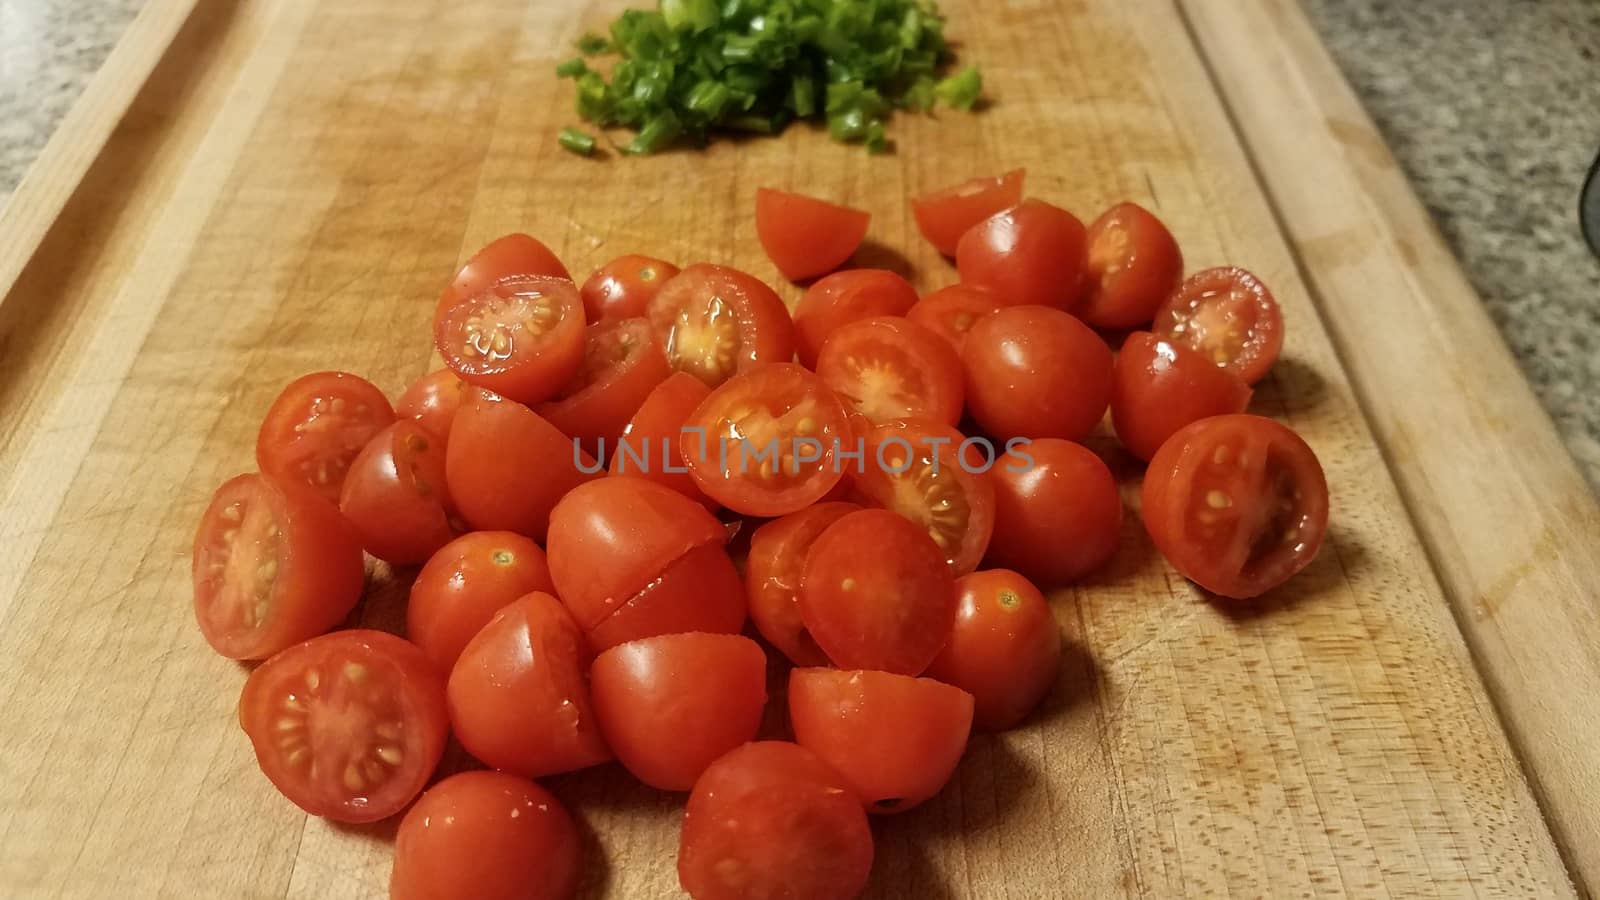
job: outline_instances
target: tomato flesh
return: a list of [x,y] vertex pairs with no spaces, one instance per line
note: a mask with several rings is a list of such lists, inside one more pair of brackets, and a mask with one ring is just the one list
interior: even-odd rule
[[1219,367],[1186,344],[1168,342],[1146,331],[1129,334],[1116,358],[1111,398],[1112,424],[1119,441],[1135,456],[1148,461],[1169,437],[1187,424],[1211,416],[1245,412],[1253,390],[1230,368]]
[[1201,271],[1187,278],[1156,314],[1151,330],[1161,339],[1193,348],[1220,367],[1232,369],[1246,384],[1254,385],[1270,370],[1281,350],[1283,335],[1282,315],[1277,302],[1265,285],[1250,272],[1236,267],[1222,267]]
[[929,677],[971,693],[974,702],[973,725],[980,731],[1001,731],[1015,726],[1037,707],[1055,683],[1060,666],[1063,642],[1061,632],[1042,592],[1017,572],[1001,569],[970,573],[955,582],[959,597],[957,617],[950,640],[927,672]]
[[598,459],[603,459],[608,448],[613,448],[631,418],[653,389],[673,371],[645,318],[606,321],[588,327],[585,362],[561,399],[540,405],[538,411],[552,424],[568,435],[580,440],[586,452]]
[[888,422],[867,433],[863,467],[854,474],[856,490],[870,502],[895,512],[923,528],[936,545],[954,576],[973,571],[989,546],[994,526],[994,489],[985,470],[991,461],[959,432],[943,423],[922,419],[907,419]]
[[995,500],[994,529],[987,556],[992,564],[1018,571],[1041,586],[1054,587],[1078,581],[1106,563],[1118,549],[1123,511],[1117,484],[1107,465],[1094,453],[1080,444],[1060,439],[1040,439],[1018,447],[991,470]]
[[860,509],[857,504],[837,501],[819,503],[762,525],[752,533],[746,567],[746,579],[750,617],[763,637],[798,666],[826,666],[828,658],[806,628],[799,607],[798,594],[806,555],[814,541],[829,526],[845,515]]
[[406,609],[408,637],[424,651],[442,673],[448,673],[465,646],[502,607],[533,591],[554,592],[544,551],[529,538],[512,532],[490,531],[462,535],[443,547],[426,562],[413,583]]
[[875,424],[910,417],[929,418],[953,427],[960,419],[963,406],[963,376],[960,358],[947,342],[932,331],[901,317],[875,317],[851,322],[834,332],[819,354],[815,368],[817,375],[844,400]]
[[1152,214],[1136,204],[1125,202],[1110,208],[1089,226],[1087,237],[1089,243],[1085,300],[1078,314],[1084,321],[1099,328],[1124,329],[1143,326],[1151,322],[1157,309],[1170,297],[1182,278],[1183,260],[1178,244],[1164,224]]
[[585,349],[583,308],[576,289],[567,279],[550,276],[522,276],[498,282],[437,312],[434,329],[435,346],[447,366],[463,380],[526,404],[534,404],[552,397],[573,379],[583,362]]
[[1082,223],[1068,211],[1032,198],[972,226],[960,239],[955,257],[962,282],[990,289],[1003,305],[1050,305],[1071,312],[1079,305],[1086,262],[1086,231]]
[[906,318],[929,329],[940,336],[959,352],[965,342],[967,333],[983,317],[999,309],[1002,304],[986,289],[968,285],[956,284],[931,292],[906,313]]
[[677,275],[681,269],[667,261],[643,255],[630,254],[615,259],[595,271],[583,284],[580,291],[588,321],[592,323],[608,320],[633,318],[645,316],[650,302],[668,280]]
[[1022,202],[1026,173],[1026,169],[1016,169],[999,176],[974,178],[955,186],[921,195],[912,201],[913,214],[920,233],[945,256],[955,257],[960,239],[969,229],[988,218]]
[[852,269],[831,274],[818,280],[805,293],[795,308],[793,316],[797,356],[803,365],[814,369],[822,346],[833,332],[854,321],[879,316],[902,316],[919,301],[916,292],[907,280],[894,272],[878,269]]
[[766,253],[782,274],[791,281],[799,281],[827,273],[842,265],[855,251],[866,234],[871,218],[869,213],[803,195],[760,187],[756,200],[756,227],[758,239]]
[[709,386],[715,387],[734,375],[768,362],[786,362],[794,356],[793,326],[786,305],[770,287],[746,273],[724,266],[693,264],[666,283],[649,305],[648,316],[672,368],[695,375]]
[[256,459],[261,471],[279,481],[295,481],[307,485],[335,504],[347,472],[358,453],[376,433],[394,421],[397,415],[381,391],[365,379],[345,372],[320,372],[300,377],[287,386],[270,407],[257,434]]

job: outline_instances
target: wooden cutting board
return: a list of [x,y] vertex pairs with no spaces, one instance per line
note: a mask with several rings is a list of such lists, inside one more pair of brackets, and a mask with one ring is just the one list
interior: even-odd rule
[[[469,0],[157,0],[143,14],[0,219],[0,897],[384,897],[394,822],[353,829],[302,816],[260,777],[233,710],[246,670],[209,652],[191,621],[187,544],[211,489],[249,467],[258,419],[284,382],[314,368],[349,368],[395,393],[426,367],[431,303],[463,254],[505,231],[526,230],[548,241],[577,273],[625,251],[731,263],[779,283],[753,238],[752,197],[758,185],[789,186],[872,210],[871,242],[856,262],[902,268],[925,290],[953,281],[953,270],[916,237],[905,197],[970,176],[1026,165],[1030,192],[1088,215],[1123,197],[1147,204],[1173,226],[1192,268],[1236,262],[1261,274],[1285,305],[1285,355],[1254,404],[1303,433],[1327,466],[1334,512],[1330,539],[1313,567],[1254,607],[1216,605],[1170,572],[1137,525],[1137,468],[1104,440],[1129,502],[1124,549],[1103,574],[1053,599],[1072,651],[1053,699],[1023,729],[975,740],[952,785],[921,810],[878,822],[872,897],[1571,897],[1600,881],[1596,725],[1600,520],[1594,501],[1384,148],[1291,0],[1022,0],[945,3],[963,59],[982,66],[995,105],[985,113],[896,118],[894,154],[875,158],[809,130],[646,159],[583,160],[558,150],[553,135],[572,120],[571,87],[551,75],[581,30],[603,26],[618,4]],[[586,823],[590,896],[672,896],[680,798],[645,790],[611,765],[550,782]],[[384,627],[399,622],[405,583],[382,571],[361,620]]]

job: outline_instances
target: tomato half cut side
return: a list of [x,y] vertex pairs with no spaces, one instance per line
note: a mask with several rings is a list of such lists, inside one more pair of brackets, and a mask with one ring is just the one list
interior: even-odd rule
[[879,316],[902,316],[919,301],[916,292],[907,280],[894,272],[878,269],[853,269],[833,273],[812,284],[796,306],[793,315],[797,353],[800,363],[814,369],[819,351],[829,336],[839,328],[854,321]]
[[1287,581],[1311,562],[1325,537],[1328,514],[1328,490],[1323,470],[1312,449],[1292,430],[1270,419],[1243,414],[1205,418],[1176,432],[1150,462],[1143,488],[1143,518],[1153,541],[1178,572],[1213,593],[1232,599],[1251,599]]
[[1146,331],[1129,334],[1116,358],[1111,397],[1112,424],[1119,441],[1136,457],[1148,461],[1168,438],[1186,424],[1211,416],[1245,412],[1253,391],[1231,368],[1218,367],[1187,344],[1168,342]]
[[256,445],[257,464],[261,471],[279,481],[295,481],[307,485],[335,504],[351,462],[373,436],[395,420],[396,414],[383,393],[369,382],[353,374],[333,371],[308,374],[291,382],[273,402],[261,424]]
[[1181,250],[1170,232],[1158,218],[1137,204],[1127,202],[1111,207],[1087,228],[1088,256],[1085,299],[1077,314],[1088,324],[1105,329],[1125,329],[1144,326],[1151,322],[1156,311],[1178,286],[1182,278],[1183,260]]
[[876,317],[848,323],[833,333],[818,356],[815,371],[841,398],[875,424],[910,417],[928,418],[952,426],[960,420],[964,401],[963,371],[960,358],[947,341],[930,330],[902,317]]
[[712,388],[736,374],[768,362],[788,362],[794,355],[793,325],[786,306],[772,289],[751,275],[725,266],[692,264],[670,280],[650,303],[648,315],[672,367],[695,375]]
[[959,352],[969,331],[978,320],[1000,308],[1001,304],[995,296],[985,289],[968,285],[956,284],[932,292],[922,299],[905,314],[907,319],[931,330],[940,336]]
[[555,254],[543,243],[525,233],[511,233],[492,241],[472,256],[461,268],[441,296],[437,311],[441,311],[463,300],[481,293],[503,280],[531,276],[547,276],[571,280],[570,273]]
[[504,280],[439,310],[434,323],[434,344],[447,366],[465,381],[530,405],[554,396],[575,377],[585,357],[584,314],[578,292],[569,280],[551,276],[521,276]]
[[842,265],[856,250],[866,234],[871,218],[866,212],[799,194],[760,187],[757,193],[755,213],[757,236],[767,255],[789,281],[799,281],[827,273]]
[[614,319],[625,319],[645,316],[650,302],[666,282],[680,272],[679,267],[667,261],[643,255],[631,254],[614,259],[595,271],[583,284],[580,290],[588,321],[592,323]]
[[372,822],[395,814],[416,797],[431,776],[442,754],[448,728],[443,682],[421,651],[406,641],[381,631],[349,630],[318,637],[280,652],[250,674],[239,703],[241,725],[251,741],[261,770],[286,797],[308,813],[350,823]]
[[423,376],[409,386],[396,403],[395,412],[398,418],[413,419],[441,440],[447,440],[452,423],[464,396],[465,385],[450,369],[439,369]]
[[524,405],[480,389],[470,389],[454,421],[446,454],[446,478],[458,512],[476,530],[512,530],[542,541],[547,533],[551,511],[559,500],[578,485],[596,478],[601,468],[579,445],[542,417]]
[[1251,273],[1238,267],[1219,267],[1198,272],[1186,279],[1156,314],[1151,330],[1162,339],[1191,347],[1220,367],[1230,368],[1250,386],[1260,381],[1276,361],[1283,342],[1283,323],[1279,305],[1267,287]]
[[817,537],[838,519],[861,508],[853,503],[836,501],[819,503],[762,525],[751,536],[745,576],[750,617],[763,637],[798,666],[826,666],[828,658],[806,628],[800,610],[798,596],[806,555]]
[[502,607],[533,591],[554,592],[545,552],[529,538],[512,532],[482,531],[462,535],[440,549],[423,566],[412,585],[406,609],[408,637],[424,651],[442,673],[447,674],[467,643]]
[[540,405],[538,410],[547,420],[565,433],[581,441],[585,451],[602,460],[615,445],[630,419],[653,389],[672,372],[646,318],[634,318],[597,323],[587,328],[585,361],[560,399]]
[[1016,570],[1043,587],[1055,587],[1075,582],[1104,565],[1118,549],[1123,511],[1116,480],[1103,460],[1082,444],[1049,437],[1014,446],[990,472],[995,496],[993,536],[986,555],[992,564]]
[[704,494],[689,475],[682,456],[680,441],[684,426],[693,412],[710,394],[710,389],[696,377],[683,372],[674,372],[654,388],[635,412],[609,458],[609,474],[641,477],[667,486],[715,511],[719,505]]
[[340,496],[339,509],[354,527],[368,553],[396,565],[412,565],[424,562],[460,532],[446,479],[446,448],[442,441],[413,420],[399,420],[374,437],[353,463]]
[[927,672],[928,677],[971,693],[974,704],[973,725],[981,731],[1001,731],[1017,725],[1042,701],[1056,681],[1063,650],[1063,637],[1045,597],[1033,584],[1017,572],[1001,569],[974,572],[957,580],[958,612],[950,640]]
[[1003,305],[1050,305],[1072,313],[1079,305],[1087,259],[1086,229],[1080,221],[1066,210],[1032,198],[976,224],[961,237],[956,256],[961,282],[990,289]]
[[996,461],[958,431],[942,423],[923,419],[891,421],[870,431],[866,436],[863,467],[853,475],[857,492],[867,500],[903,516],[924,529],[933,540],[954,576],[974,570],[992,541],[995,501],[990,473]]
[[926,193],[912,200],[913,214],[920,233],[945,257],[955,257],[960,239],[965,232],[980,222],[1023,201],[1026,169],[1016,169],[999,176],[977,177],[955,186]]

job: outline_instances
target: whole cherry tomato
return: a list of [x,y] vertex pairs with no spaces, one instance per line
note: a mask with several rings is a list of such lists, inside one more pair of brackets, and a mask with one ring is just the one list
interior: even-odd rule
[[1253,391],[1231,368],[1219,367],[1186,344],[1168,342],[1146,331],[1129,334],[1116,358],[1111,398],[1112,424],[1118,438],[1129,451],[1142,460],[1149,460],[1169,437],[1185,425],[1210,416],[1245,412]]
[[958,612],[950,640],[930,667],[927,676],[970,693],[974,701],[974,727],[983,731],[1001,731],[1017,725],[1042,701],[1056,681],[1062,655],[1062,635],[1046,599],[1034,585],[1016,571],[997,569],[971,573],[957,580]]
[[1068,211],[1032,198],[972,226],[960,239],[956,255],[961,282],[989,288],[1003,305],[1049,305],[1071,312],[1079,305],[1087,259],[1086,231],[1082,223]]
[[829,660],[804,625],[798,601],[798,594],[806,555],[817,537],[829,526],[845,515],[862,508],[850,502],[822,502],[761,525],[751,536],[745,578],[748,594],[750,616],[762,636],[798,666],[826,666]]
[[395,406],[396,415],[400,418],[413,419],[441,440],[447,440],[455,416],[463,400],[465,385],[450,369],[439,369],[422,376],[402,394]]
[[1082,439],[1099,423],[1107,408],[1111,391],[1113,358],[1108,346],[1089,328],[1067,313],[1042,306],[1020,306],[1001,309],[974,324],[961,351],[966,377],[966,403],[969,414],[992,438],[1007,439],[1016,437]]
[[1018,571],[1041,586],[1058,586],[1076,581],[1103,565],[1115,553],[1120,535],[1122,507],[1116,482],[1103,460],[1082,445],[1060,439],[1043,439],[1016,446],[992,470],[995,502],[994,529],[987,555],[992,564]]
[[631,253],[614,259],[595,271],[583,284],[580,290],[588,321],[592,323],[606,320],[645,317],[649,304],[666,281],[679,273],[680,269],[668,261]]
[[493,531],[468,533],[446,544],[427,561],[413,583],[407,608],[407,635],[426,653],[442,673],[448,673],[465,646],[501,608],[533,591],[554,592],[544,551],[529,538],[512,532]]

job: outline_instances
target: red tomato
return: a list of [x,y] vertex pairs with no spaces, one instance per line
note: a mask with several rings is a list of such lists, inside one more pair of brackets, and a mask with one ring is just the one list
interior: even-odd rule
[[523,403],[534,404],[552,397],[574,378],[583,362],[585,349],[583,310],[577,291],[569,280],[551,276],[525,276],[498,282],[481,292],[440,308],[434,322],[434,345],[448,367],[466,382],[486,388]]
[[1187,345],[1170,343],[1148,332],[1134,332],[1124,342],[1115,362],[1111,401],[1112,423],[1118,439],[1134,455],[1147,462],[1170,436],[1185,425],[1210,416],[1244,412],[1253,391],[1232,369],[1219,367]]
[[546,593],[534,592],[501,609],[468,644],[449,675],[446,691],[451,725],[460,744],[477,759],[494,768],[531,778],[578,770],[612,758],[595,723],[586,675],[592,656],[573,619],[557,599]]
[[908,417],[924,417],[953,426],[960,420],[963,402],[963,373],[960,357],[945,340],[931,330],[901,317],[877,317],[856,321],[839,328],[825,344],[815,367],[818,376],[842,398],[876,424]]
[[1115,480],[1103,460],[1082,445],[1059,439],[1042,439],[1014,447],[991,471],[995,492],[994,530],[987,557],[995,565],[1015,570],[1042,586],[1056,586],[1076,581],[1103,565],[1117,551],[1123,510]]
[[769,518],[793,512],[823,498],[843,477],[836,453],[849,435],[849,423],[842,403],[825,382],[796,363],[770,364],[737,376],[713,391],[691,415],[679,445],[693,480],[706,495],[738,513]]
[[454,508],[446,482],[445,461],[445,444],[413,420],[400,420],[377,434],[354,460],[342,489],[338,507],[357,532],[367,552],[394,565],[420,564],[458,534],[453,520]]
[[359,540],[337,511],[308,487],[293,482],[277,483],[253,473],[231,478],[218,489],[202,517],[193,545],[192,574],[196,617],[205,639],[220,655],[235,659],[261,659],[334,627],[346,617],[360,599],[364,578],[364,562]]
[[924,530],[898,515],[885,510],[869,509],[847,514],[826,528],[814,541],[804,561],[798,602],[805,626],[830,659],[843,668],[871,668],[911,675],[923,672],[947,641],[954,620],[956,600],[953,581],[942,555]]
[[649,305],[649,317],[673,368],[694,374],[712,388],[736,374],[768,362],[788,362],[794,355],[793,327],[786,305],[770,287],[750,275],[728,267],[695,263],[667,282]]
[[684,818],[677,866],[681,885],[695,900],[747,900],[758,897],[792,900],[841,900],[858,896],[866,886],[873,860],[873,838],[862,806],[840,774],[804,748],[788,742],[756,742],[735,749],[712,764],[695,784]]
[[463,400],[465,385],[448,369],[439,369],[423,376],[411,385],[401,396],[395,407],[398,418],[413,419],[441,440],[447,440],[454,418]]
[[761,722],[766,701],[766,658],[760,647],[748,638],[732,634],[679,633],[633,641],[610,648],[596,658],[590,674],[595,714],[604,738],[624,767],[645,784],[662,790],[686,792],[713,761],[755,737]]
[[1219,366],[1231,369],[1248,384],[1253,385],[1266,375],[1280,354],[1283,338],[1283,324],[1279,306],[1270,292],[1253,274],[1236,267],[1221,267],[1202,271],[1190,276],[1156,313],[1152,331],[1165,340],[1185,344],[1199,351]]
[[1073,311],[1079,304],[1086,261],[1086,230],[1080,221],[1066,210],[1032,198],[980,222],[961,236],[956,256],[961,282],[989,288],[1000,302],[1007,305],[1043,305]]
[[249,674],[239,702],[239,721],[251,742],[261,769],[283,795],[308,813],[350,823],[373,822],[399,812],[422,790],[439,762],[448,732],[444,693],[440,677],[419,649],[396,636],[371,630],[347,630],[314,638],[280,652]]
[[968,332],[979,319],[1001,308],[1001,303],[986,289],[969,285],[955,284],[932,292],[921,300],[905,314],[907,319],[931,330],[946,340],[959,352],[964,344]]
[[1134,203],[1124,202],[1107,210],[1089,226],[1087,234],[1088,246],[1086,299],[1077,314],[1087,323],[1100,328],[1123,329],[1143,326],[1151,321],[1157,309],[1176,289],[1182,277],[1183,259],[1178,244],[1164,224],[1151,213]]
[[803,195],[760,187],[756,200],[756,227],[758,239],[766,253],[784,276],[794,282],[824,274],[837,268],[850,258],[866,234],[871,216],[865,212]]
[[1145,525],[1158,549],[1181,574],[1215,594],[1234,599],[1251,599],[1287,581],[1313,560],[1325,536],[1328,514],[1328,493],[1324,473],[1312,449],[1292,430],[1269,419],[1248,415],[1227,415],[1203,419],[1177,431],[1151,460],[1143,486],[1142,511]]
[[613,447],[631,418],[652,390],[673,371],[645,318],[606,321],[588,327],[585,363],[559,400],[539,405],[539,413],[563,432],[581,440],[586,451],[598,458],[604,457],[605,447]]
[[854,269],[834,273],[815,282],[805,293],[795,308],[793,315],[796,348],[799,361],[809,368],[815,368],[818,353],[830,334],[847,323],[878,316],[902,316],[919,301],[915,289],[902,277],[891,271],[875,269]]
[[704,494],[689,475],[681,452],[680,441],[684,426],[693,412],[711,392],[698,378],[683,372],[674,372],[652,390],[632,417],[610,458],[609,474],[642,477],[672,488],[714,511],[719,505]]
[[309,486],[336,504],[345,475],[355,457],[374,435],[395,420],[395,412],[379,388],[359,377],[345,372],[319,372],[301,377],[288,385],[270,407],[259,430],[256,449],[257,464],[263,473],[280,482],[298,482]]
[[1062,654],[1062,635],[1046,599],[1032,583],[1016,572],[999,569],[971,573],[957,580],[958,613],[950,641],[928,670],[927,676],[969,692],[974,701],[974,726],[981,731],[1001,731],[1017,725],[1042,701],[1056,681]]
[[1105,414],[1111,391],[1113,360],[1111,351],[1094,331],[1075,318],[1059,310],[1036,306],[1003,308],[973,325],[961,353],[966,376],[966,404],[971,417],[990,435],[998,439],[1056,437],[1077,441],[1089,433]]
[[1017,169],[1000,176],[974,178],[955,186],[924,194],[912,200],[913,212],[919,232],[946,257],[956,257],[959,240],[969,229],[990,217],[1022,202],[1026,169]]
[[807,552],[818,536],[829,526],[845,515],[860,509],[856,504],[845,502],[822,502],[762,525],[751,536],[745,577],[750,616],[763,637],[798,666],[826,666],[828,658],[804,626],[798,601],[801,576]]
[[991,541],[994,521],[994,489],[987,471],[992,465],[986,454],[953,428],[931,420],[911,419],[891,422],[868,432],[862,469],[855,475],[855,488],[866,500],[897,513],[926,529],[955,576],[974,570]]
[[791,671],[788,689],[790,718],[797,742],[834,768],[851,784],[869,812],[881,814],[905,812],[932,797],[949,781],[967,744],[973,719],[974,698],[963,690],[934,680],[878,671],[843,671],[835,669],[804,668]]
[[743,630],[746,614],[744,585],[737,568],[722,545],[709,542],[686,552],[586,634],[591,647],[598,651],[626,642],[667,634],[691,632],[735,634]]
[[552,251],[539,241],[525,234],[513,233],[494,240],[479,251],[463,265],[443,294],[437,308],[442,310],[479,294],[505,279],[529,276],[550,276],[572,280],[569,272]]
[[530,539],[512,532],[494,531],[465,534],[444,546],[426,562],[412,585],[407,611],[407,634],[444,673],[448,673],[465,646],[500,609],[530,592],[554,592],[544,551]]
[[446,456],[446,472],[451,494],[462,517],[476,530],[513,530],[543,541],[553,506],[571,489],[598,476],[599,466],[573,440],[526,406],[485,391],[470,389],[453,425]]
[[645,317],[649,304],[667,281],[678,274],[681,269],[669,262],[648,256],[630,254],[614,259],[595,271],[583,284],[580,291],[588,321],[595,322],[606,320]]
[[464,885],[469,885],[473,900],[567,900],[575,894],[580,878],[581,847],[575,823],[557,798],[534,782],[510,774],[488,771],[467,771],[448,777],[426,791],[402,820],[396,837],[394,865],[390,882],[390,900],[452,900],[462,895]]

